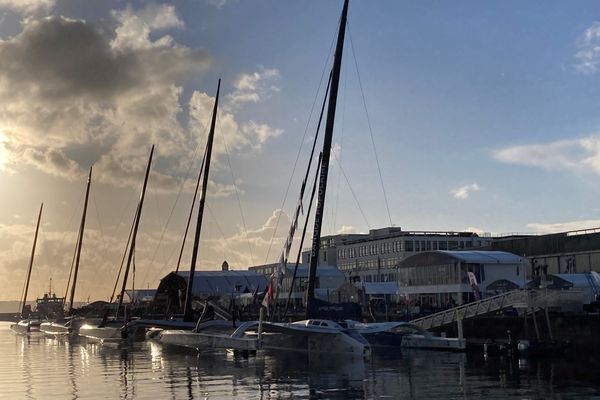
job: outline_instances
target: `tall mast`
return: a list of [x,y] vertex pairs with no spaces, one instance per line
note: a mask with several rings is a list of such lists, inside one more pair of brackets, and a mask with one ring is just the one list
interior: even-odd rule
[[191,304],[192,300],[192,295],[193,283],[196,265],[201,229],[208,182],[212,149],[214,136],[215,127],[217,112],[221,80],[219,79],[213,110],[210,129],[208,137],[203,175],[202,187],[197,220],[192,257],[186,293],[186,298],[184,310],[184,321],[191,321],[193,318],[193,312]]
[[318,195],[317,207],[315,213],[312,247],[311,252],[309,274],[307,298],[307,317],[310,317],[310,313],[311,307],[308,307],[314,299],[314,294],[317,264],[318,264],[321,231],[325,200],[327,182],[331,147],[335,118],[337,98],[346,25],[348,8],[348,0],[345,0],[342,12],[332,70],[332,75],[331,88],[329,94],[327,116],[324,137]]
[[68,313],[71,314],[73,310],[74,298],[79,266],[82,244],[83,240],[87,209],[91,182],[92,172],[92,167],[90,167],[87,183],[85,199],[82,217],[80,225],[79,234],[79,239],[77,244],[77,248],[75,265],[73,279],[71,288]]
[[122,288],[120,294],[118,306],[116,312],[116,316],[117,318],[122,305],[130,267],[135,249],[136,239],[143,204],[150,170],[154,149],[154,144],[152,146],[147,166],[143,185],[137,210],[135,222],[132,235],[131,241],[126,268],[124,274]]
[[42,211],[43,207],[43,203],[41,203],[40,209],[37,222],[36,228],[32,250],[29,264],[28,269],[24,294],[22,307],[21,310],[21,318],[24,315],[26,306],[28,291],[35,252],[40,223],[41,219]]

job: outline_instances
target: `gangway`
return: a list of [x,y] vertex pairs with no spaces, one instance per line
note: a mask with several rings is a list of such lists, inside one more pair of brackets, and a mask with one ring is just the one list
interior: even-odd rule
[[576,309],[581,306],[583,293],[578,291],[566,291],[545,289],[541,290],[526,290],[518,289],[452,308],[433,314],[410,321],[413,324],[427,330],[454,323],[459,319],[463,320],[510,308],[518,308],[522,309],[556,307],[566,307],[572,309]]

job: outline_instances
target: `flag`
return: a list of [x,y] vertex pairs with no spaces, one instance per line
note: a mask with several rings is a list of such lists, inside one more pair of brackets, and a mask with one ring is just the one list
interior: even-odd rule
[[261,304],[265,307],[267,308],[267,315],[268,313],[270,300],[272,299],[273,295],[273,289],[272,280],[270,280],[265,292],[265,295]]
[[473,291],[474,296],[476,300],[480,300],[480,296],[478,284],[476,276],[473,272],[469,271],[467,273],[469,279],[470,285]]

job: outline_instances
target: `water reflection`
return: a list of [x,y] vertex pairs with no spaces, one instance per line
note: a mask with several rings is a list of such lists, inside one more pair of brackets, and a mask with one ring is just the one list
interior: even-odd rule
[[0,397],[14,398],[77,399],[119,398],[124,399],[170,398],[175,399],[228,399],[234,397],[249,399],[279,399],[283,398],[314,399],[324,398],[333,399],[402,398],[408,399],[493,398],[600,398],[600,389],[597,374],[600,358],[588,354],[565,359],[536,360],[493,357],[485,358],[480,354],[470,354],[411,351],[376,353],[370,362],[351,358],[307,356],[297,353],[260,355],[255,357],[243,357],[221,351],[198,352],[165,347],[152,342],[121,345],[111,345],[46,338],[40,335],[16,336],[0,325]]

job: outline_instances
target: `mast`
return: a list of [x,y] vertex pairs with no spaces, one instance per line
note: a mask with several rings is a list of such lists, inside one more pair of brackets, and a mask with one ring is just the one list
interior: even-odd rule
[[41,203],[40,209],[38,217],[32,250],[29,264],[28,269],[24,294],[22,307],[21,310],[22,319],[25,312],[27,297],[31,274],[34,258],[37,240],[43,207],[43,203]]
[[184,309],[184,321],[191,321],[193,318],[193,312],[191,304],[192,300],[192,295],[193,283],[196,265],[201,229],[209,175],[211,157],[214,135],[217,112],[220,88],[221,79],[219,79],[213,110],[210,129],[207,141],[207,144],[205,156],[205,162],[203,174],[202,189],[199,203],[199,207],[193,247],[191,264],[189,274],[186,293],[186,297]]
[[84,205],[82,217],[80,225],[77,247],[75,266],[73,276],[73,280],[71,288],[70,296],[68,313],[71,314],[73,310],[74,298],[79,266],[82,244],[83,240],[87,209],[91,182],[92,172],[92,167],[90,167],[87,183]]
[[307,297],[307,318],[309,318],[311,309],[310,305],[314,299],[314,294],[316,274],[320,245],[320,240],[324,208],[329,165],[331,147],[335,118],[336,107],[342,57],[344,42],[348,8],[348,0],[345,0],[342,12],[332,70],[332,78],[328,104],[327,116],[324,137],[318,194],[317,207],[315,212],[315,216],[312,247],[311,251]]
[[122,288],[120,294],[118,306],[116,312],[116,316],[117,318],[122,305],[130,267],[135,249],[136,239],[144,199],[151,165],[154,149],[154,144],[152,146],[146,170],[145,175],[144,181],[136,214],[136,217],[133,229],[126,268],[124,274]]

